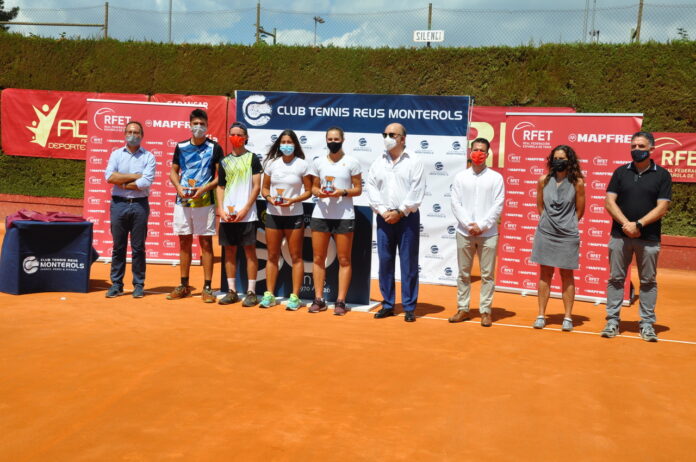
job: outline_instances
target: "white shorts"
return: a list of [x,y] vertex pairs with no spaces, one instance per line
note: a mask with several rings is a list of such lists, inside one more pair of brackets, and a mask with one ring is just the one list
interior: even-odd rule
[[212,236],[216,234],[216,227],[215,220],[216,214],[214,205],[202,207],[184,207],[177,204],[174,206],[173,221],[173,232],[177,235],[195,235]]

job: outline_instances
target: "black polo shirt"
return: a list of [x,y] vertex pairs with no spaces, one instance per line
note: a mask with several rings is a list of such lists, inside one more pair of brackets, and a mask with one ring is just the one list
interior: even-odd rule
[[[651,159],[650,167],[640,175],[633,162],[615,169],[607,188],[607,193],[613,193],[617,195],[616,202],[622,212],[631,222],[635,222],[644,216],[650,211],[656,207],[658,200],[671,200],[672,179],[670,173]],[[652,241],[660,241],[661,233],[661,219],[642,228],[640,239]],[[625,237],[620,224],[614,220],[612,225],[611,236],[616,237]]]

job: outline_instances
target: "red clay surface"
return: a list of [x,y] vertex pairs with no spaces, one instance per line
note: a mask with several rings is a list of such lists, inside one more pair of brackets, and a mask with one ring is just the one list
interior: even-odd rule
[[[40,461],[383,460],[421,461],[460,460],[694,460],[696,440],[696,344],[665,341],[696,342],[695,272],[659,270],[658,324],[659,344],[649,344],[637,339],[637,306],[624,308],[622,337],[603,339],[596,334],[604,324],[603,306],[575,303],[575,333],[560,333],[561,302],[552,298],[548,313],[556,313],[545,331],[528,329],[536,314],[536,298],[502,293],[494,295],[494,327],[482,328],[477,321],[451,325],[445,320],[455,309],[455,288],[422,285],[417,323],[405,323],[402,316],[375,321],[370,314],[353,312],[342,318],[325,313],[288,312],[279,307],[267,310],[202,304],[200,297],[168,302],[164,294],[178,282],[178,267],[149,265],[145,299],[104,299],[109,266],[99,262],[92,267],[92,293],[49,293],[18,296],[0,294],[0,461]],[[202,280],[201,268],[193,268],[192,281]],[[477,301],[479,282],[475,282],[472,299]],[[373,283],[372,298],[379,298]]]

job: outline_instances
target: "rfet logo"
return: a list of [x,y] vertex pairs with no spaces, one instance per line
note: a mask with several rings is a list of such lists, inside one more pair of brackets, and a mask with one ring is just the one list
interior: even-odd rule
[[249,124],[255,127],[259,127],[267,124],[270,120],[272,112],[272,106],[266,99],[264,95],[258,94],[254,94],[246,98],[242,105],[242,110],[244,117]]
[[514,275],[515,272],[513,268],[506,266],[502,266],[501,269],[502,274],[507,275]]
[[528,219],[534,221],[538,221],[540,217],[538,213],[533,211],[529,211],[527,215]]
[[532,166],[529,168],[529,172],[533,175],[538,176],[540,176],[546,173],[546,169],[543,168],[539,166]]
[[123,131],[128,122],[131,120],[131,115],[126,115],[118,114],[115,109],[108,107],[103,107],[96,110],[93,116],[93,123],[99,130],[104,131],[120,132]]
[[509,253],[513,253],[516,251],[516,247],[506,243],[502,246],[503,251]]
[[534,234],[527,234],[525,238],[526,242],[531,243],[535,242],[534,241]]
[[520,179],[515,177],[509,177],[506,179],[506,183],[511,186],[519,186],[520,184]]
[[590,211],[593,213],[601,214],[604,213],[604,207],[598,204],[597,204],[594,203],[590,205]]
[[522,159],[521,155],[517,154],[509,154],[508,157],[508,161],[512,163],[521,163]]
[[600,191],[602,191],[606,190],[607,185],[603,182],[597,180],[593,180],[591,183],[592,189]]
[[158,210],[154,209],[150,211],[150,213],[151,217],[155,218],[159,218],[161,215],[161,214],[160,210]]
[[505,206],[508,208],[518,208],[519,202],[512,199],[506,199],[505,202]]
[[590,227],[588,231],[589,236],[598,238],[603,236],[604,235],[603,231],[594,227]]
[[504,229],[508,231],[516,231],[517,229],[517,224],[512,222],[505,222],[503,226]]
[[599,284],[601,279],[591,274],[586,274],[584,278],[585,282],[589,284]]
[[103,138],[97,136],[94,136],[90,137],[90,143],[95,144],[102,144],[103,142]]
[[168,240],[163,242],[163,245],[165,248],[172,249],[176,247],[176,243],[174,241]]
[[88,200],[88,204],[93,205],[99,205],[101,204],[101,200],[98,198],[90,197]]
[[537,282],[532,280],[526,279],[525,279],[522,284],[523,288],[528,289],[537,289]]
[[102,183],[102,179],[98,177],[92,177],[89,179],[89,183],[93,185],[101,185]]
[[593,261],[601,261],[602,259],[602,254],[599,253],[591,250],[586,253],[586,255],[587,259]]
[[518,147],[523,147],[526,143],[544,142],[546,143],[551,141],[552,130],[538,130],[533,123],[526,121],[520,122],[512,129],[512,139],[514,144]]
[[604,167],[608,166],[608,159],[604,158],[600,156],[595,156],[592,160],[593,165],[597,166]]

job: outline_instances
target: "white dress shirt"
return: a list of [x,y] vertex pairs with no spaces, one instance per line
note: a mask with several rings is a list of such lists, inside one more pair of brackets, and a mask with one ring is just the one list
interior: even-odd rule
[[366,186],[370,206],[374,212],[380,215],[389,210],[398,209],[406,216],[413,212],[417,211],[425,195],[426,183],[421,162],[406,152],[402,153],[394,162],[389,153],[385,152],[382,156],[374,161],[369,170]]
[[504,182],[501,174],[487,167],[477,174],[470,167],[459,172],[456,176],[452,185],[451,196],[451,203],[453,212],[458,222],[457,231],[465,236],[470,236],[470,223],[476,223],[482,232],[481,237],[488,237],[498,235],[497,224],[503,208],[504,200]]

